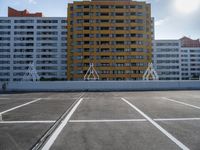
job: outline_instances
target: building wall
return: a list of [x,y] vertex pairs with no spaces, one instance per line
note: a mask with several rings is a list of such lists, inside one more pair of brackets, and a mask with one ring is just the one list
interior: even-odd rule
[[122,2],[118,1],[112,1],[95,0],[89,1],[75,2],[68,5],[68,75],[68,80],[83,80],[90,63],[93,63],[95,68],[100,76],[100,80],[138,80],[142,79],[143,74],[146,69],[149,62],[151,62],[152,50],[151,10],[150,5],[144,2],[139,2],[127,0]]
[[153,60],[155,69],[157,72],[160,80],[180,80],[181,78],[181,65],[180,54],[180,41],[178,40],[156,40],[154,41]]
[[62,17],[0,17],[0,81],[20,81],[23,77],[28,68],[32,62],[35,64],[38,73],[40,77],[47,78],[62,78],[66,79],[66,54],[67,44],[66,40],[67,32],[67,25],[66,18]]
[[[157,71],[160,80],[196,80],[200,79],[200,48],[196,44],[188,45],[188,42],[185,45],[181,39],[179,40],[155,40],[154,43],[153,59],[155,70]],[[187,44],[188,47],[185,47],[186,45]]]
[[198,48],[199,47],[194,48],[196,47],[181,47],[181,69],[182,79],[185,80],[189,80],[196,79],[196,80],[200,79],[200,47]]

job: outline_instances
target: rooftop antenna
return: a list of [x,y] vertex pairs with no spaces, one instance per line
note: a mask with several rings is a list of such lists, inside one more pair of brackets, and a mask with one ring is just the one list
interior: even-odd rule
[[23,77],[22,81],[31,81],[35,82],[40,80],[40,78],[35,67],[34,63],[30,63],[30,65],[27,71],[27,73],[26,71]]
[[159,77],[155,69],[154,68],[152,63],[149,63],[148,67],[143,76],[143,80],[159,80]]
[[90,65],[84,77],[84,80],[99,80],[99,76],[94,67],[94,64],[92,63],[90,63]]

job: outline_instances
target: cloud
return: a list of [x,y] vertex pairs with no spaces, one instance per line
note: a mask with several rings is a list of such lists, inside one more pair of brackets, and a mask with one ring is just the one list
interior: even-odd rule
[[37,4],[36,0],[28,0],[29,3],[33,4]]
[[166,17],[166,18],[158,20],[159,21],[155,21],[155,26],[160,26],[168,22],[169,21],[169,17]]

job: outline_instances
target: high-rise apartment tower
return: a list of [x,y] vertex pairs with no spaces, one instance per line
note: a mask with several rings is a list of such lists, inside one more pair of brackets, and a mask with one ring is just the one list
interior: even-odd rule
[[83,80],[90,63],[93,63],[95,68],[98,73],[101,80],[138,80],[142,79],[143,74],[151,60],[152,48],[152,37],[151,7],[149,3],[127,0],[92,0],[90,1],[81,1],[68,4],[68,41],[67,52],[68,56],[67,67],[67,76],[68,80]]
[[67,27],[66,17],[41,17],[43,13],[38,13],[30,14],[27,10],[21,11],[16,10],[12,8],[8,8],[8,17],[0,17],[0,82],[6,82],[21,81],[28,70],[30,66],[33,62],[37,71],[41,79],[48,80],[66,80],[66,57],[67,42],[66,38],[67,32]]

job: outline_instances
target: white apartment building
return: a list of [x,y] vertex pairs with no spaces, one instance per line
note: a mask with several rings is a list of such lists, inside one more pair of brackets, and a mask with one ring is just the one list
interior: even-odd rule
[[181,50],[181,72],[182,80],[200,80],[200,47],[198,48],[186,47],[182,47]]
[[[192,40],[188,38],[185,37],[179,40],[155,40],[154,42],[153,59],[154,67],[158,74],[160,80],[198,80],[200,76],[200,47],[197,40]],[[196,45],[193,44],[195,43]]]
[[179,40],[155,40],[154,42],[153,57],[153,61],[154,67],[158,74],[160,80],[181,80],[181,68],[180,63],[181,65],[180,58],[180,50],[181,44]]
[[0,82],[3,81],[20,81],[29,67],[31,63],[34,63],[40,78],[46,78],[66,79],[66,64],[67,34],[67,19],[64,17],[0,17]]

